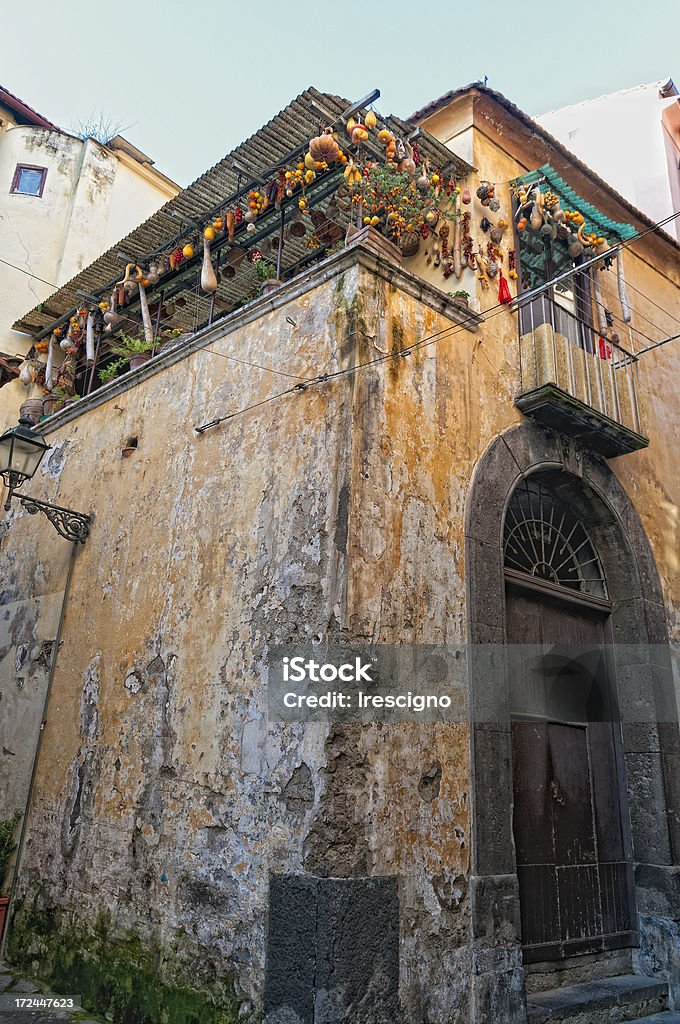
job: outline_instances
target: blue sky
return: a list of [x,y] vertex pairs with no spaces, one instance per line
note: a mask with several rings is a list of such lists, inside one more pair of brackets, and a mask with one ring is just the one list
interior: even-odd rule
[[151,0],[100,5],[82,0],[35,0],[29,5],[13,5],[11,20],[6,17],[0,47],[2,84],[56,123],[68,129],[100,113],[122,124],[126,136],[181,185],[187,184],[259,127],[309,84],[356,100],[376,87],[382,91],[377,110],[404,116],[449,89],[484,77],[530,115],[670,75],[680,82],[680,1],[658,0],[644,4],[627,0],[576,0],[560,5],[507,2],[426,3],[402,0],[373,4],[358,2],[304,4],[251,0],[240,5],[216,0]]

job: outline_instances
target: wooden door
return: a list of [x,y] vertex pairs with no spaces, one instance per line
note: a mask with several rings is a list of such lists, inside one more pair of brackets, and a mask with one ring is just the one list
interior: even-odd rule
[[607,616],[573,602],[566,603],[523,588],[507,586],[507,624],[510,670],[514,800],[513,819],[525,961],[548,960],[634,944],[633,880],[619,729],[607,639]]

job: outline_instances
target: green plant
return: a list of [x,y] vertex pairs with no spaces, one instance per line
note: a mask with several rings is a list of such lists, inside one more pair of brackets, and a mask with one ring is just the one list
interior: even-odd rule
[[268,280],[272,280],[276,278],[276,267],[271,263],[263,259],[259,259],[254,265],[255,273],[258,279],[263,282]]
[[152,343],[143,338],[136,337],[121,333],[116,337],[116,343],[111,346],[111,352],[116,355],[128,359],[132,356],[146,353],[152,349]]
[[457,291],[447,293],[454,298],[460,298],[469,299],[469,293],[465,290],[457,290]]
[[108,383],[117,377],[121,369],[126,363],[127,359],[122,357],[115,360],[99,371],[98,376],[100,383],[104,384]]
[[16,847],[14,840],[14,832],[17,824],[21,816],[19,812],[15,812],[11,818],[0,820],[0,889],[4,883],[8,865],[11,855]]
[[361,182],[355,189],[353,198],[355,202],[360,198],[362,202],[362,213],[364,224],[369,223],[383,233],[397,242],[407,232],[420,230],[425,223],[425,216],[428,210],[434,207],[435,193],[431,186],[421,192],[411,176],[383,165],[372,164],[364,171]]

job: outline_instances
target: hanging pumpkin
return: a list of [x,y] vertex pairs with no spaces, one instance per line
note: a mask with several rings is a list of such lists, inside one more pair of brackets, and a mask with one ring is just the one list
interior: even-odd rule
[[332,163],[339,159],[340,151],[338,144],[332,135],[330,129],[326,129],[322,134],[310,141],[309,148],[309,152],[315,161],[320,162]]

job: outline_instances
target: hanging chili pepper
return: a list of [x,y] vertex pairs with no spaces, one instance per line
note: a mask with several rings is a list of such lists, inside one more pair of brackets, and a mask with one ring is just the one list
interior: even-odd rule
[[511,302],[512,298],[508,284],[502,272],[499,269],[499,278],[498,299],[500,304],[507,304]]

